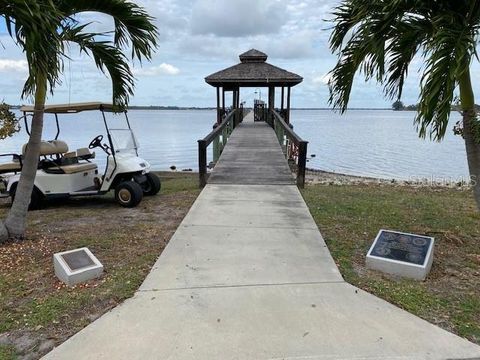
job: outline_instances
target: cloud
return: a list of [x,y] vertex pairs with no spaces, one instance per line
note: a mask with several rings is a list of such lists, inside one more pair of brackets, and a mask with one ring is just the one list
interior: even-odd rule
[[170,64],[166,63],[162,63],[159,65],[146,68],[134,69],[134,73],[137,75],[144,76],[167,75],[176,75],[180,73],[180,70],[176,67]]
[[26,60],[1,59],[0,60],[0,72],[27,72],[28,70],[28,64]]
[[251,48],[255,48],[267,53],[269,58],[282,59],[298,59],[309,58],[315,55],[313,41],[313,34],[309,31],[303,31],[299,32],[295,32],[295,36],[285,32],[273,38],[270,36],[261,36],[251,40],[250,42]]
[[114,19],[110,16],[101,13],[95,12],[82,12],[75,16],[76,20],[83,24],[88,24],[84,31],[87,32],[93,32],[106,33],[111,32],[114,28]]
[[312,82],[317,85],[328,85],[331,75],[330,73],[325,73],[325,74],[318,76],[316,76],[312,78]]
[[285,10],[283,2],[278,0],[232,0],[228,1],[216,0],[199,0],[194,5],[192,10],[191,31],[194,35],[201,34],[212,34],[221,37],[242,37],[250,35],[267,34],[278,33],[281,27],[287,20],[287,13]]
[[[333,9],[341,0],[134,0],[140,5],[144,6],[148,13],[156,18],[155,23],[160,31],[159,49],[153,56],[152,63],[145,63],[143,68],[134,68],[134,72],[138,77],[134,97],[130,100],[133,105],[156,104],[190,106],[209,106],[215,103],[215,90],[204,82],[204,76],[239,62],[238,55],[251,48],[256,48],[268,54],[270,63],[303,76],[304,81],[293,89],[292,107],[327,107],[329,94],[326,75],[336,64],[338,58],[329,51],[329,39]],[[66,102],[70,93],[74,101],[89,101],[96,98],[107,101],[111,98],[111,80],[98,71],[92,58],[85,55],[78,55],[78,49],[73,45],[69,54],[73,60],[66,62],[63,83],[55,89],[55,95],[49,98],[50,102]],[[7,34],[0,32],[0,84],[4,100],[13,104],[21,102],[20,97],[24,78],[28,73],[28,65],[25,61],[21,50]],[[355,78],[350,105],[360,107],[389,107],[391,102],[382,96],[382,86],[373,82],[365,83],[363,75]],[[424,62],[420,56],[417,64],[412,64],[405,86],[402,99],[406,104],[416,103],[419,91],[419,70]],[[112,19],[104,15],[87,12],[78,16],[78,21],[93,21],[88,30],[108,31],[113,28]],[[480,63],[474,61],[471,70],[475,93],[480,93]],[[254,96],[251,89],[241,89],[245,100],[251,100]],[[126,49],[127,56],[130,49]]]

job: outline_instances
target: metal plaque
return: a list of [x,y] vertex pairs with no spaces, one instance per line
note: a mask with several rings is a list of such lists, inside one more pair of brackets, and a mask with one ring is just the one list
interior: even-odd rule
[[66,253],[61,255],[63,259],[70,269],[73,271],[95,265],[95,263],[87,253],[82,249],[77,251]]
[[427,257],[428,252],[432,242],[432,238],[424,236],[397,232],[385,230],[382,230],[379,235],[370,253],[371,256],[379,257],[419,265],[424,265]]

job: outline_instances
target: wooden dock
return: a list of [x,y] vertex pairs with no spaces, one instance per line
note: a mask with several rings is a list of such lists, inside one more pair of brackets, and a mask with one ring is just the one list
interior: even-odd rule
[[208,180],[208,184],[237,184],[260,185],[291,185],[295,184],[295,180],[289,167],[274,131],[266,122],[254,122],[253,112],[252,110],[237,127],[228,140],[228,144],[224,149],[218,162],[212,172]]

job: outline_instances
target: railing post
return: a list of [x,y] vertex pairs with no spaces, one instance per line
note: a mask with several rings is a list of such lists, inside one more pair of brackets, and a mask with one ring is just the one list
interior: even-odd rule
[[305,182],[306,162],[307,152],[307,146],[308,142],[304,141],[300,141],[298,145],[298,157],[297,178],[297,186],[301,188],[304,188]]
[[199,171],[199,184],[200,188],[202,188],[206,185],[207,175],[207,145],[205,140],[198,140],[198,149]]
[[[220,140],[218,135],[213,141],[213,161],[216,163],[218,160],[220,156],[221,152],[220,145]],[[216,129],[218,125],[219,124],[214,124],[212,129]]]
[[228,131],[227,126],[225,126],[222,131],[222,152],[224,147],[228,139]]

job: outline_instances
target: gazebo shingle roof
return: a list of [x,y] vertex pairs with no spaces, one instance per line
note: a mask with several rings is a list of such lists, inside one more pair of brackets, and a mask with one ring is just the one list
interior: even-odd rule
[[239,56],[241,63],[212,74],[206,77],[204,81],[213,86],[237,86],[241,87],[270,86],[293,86],[303,82],[303,77],[270,64],[266,62],[268,55],[255,49],[252,49]]

